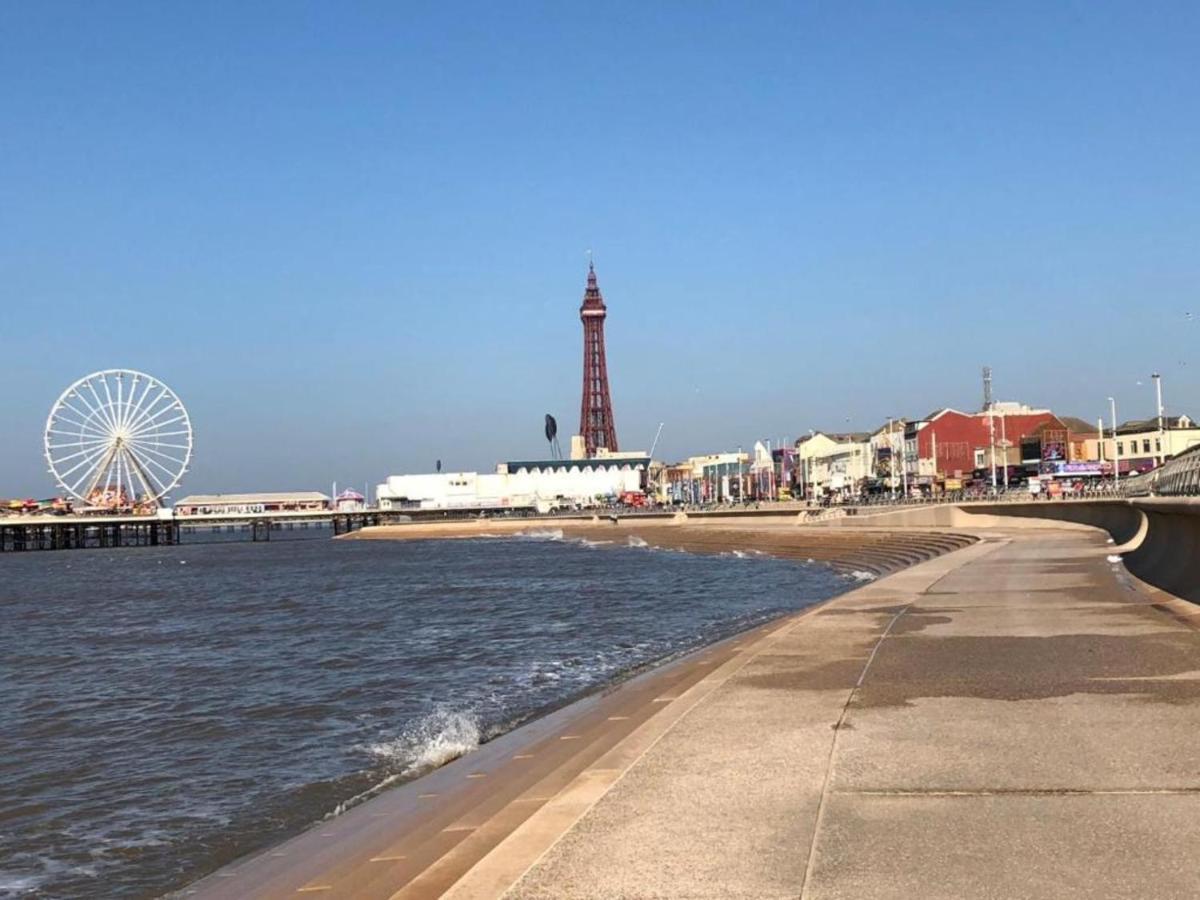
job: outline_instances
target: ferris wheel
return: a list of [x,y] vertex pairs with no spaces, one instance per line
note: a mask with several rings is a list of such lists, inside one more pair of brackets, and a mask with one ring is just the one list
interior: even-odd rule
[[154,505],[179,484],[192,455],[193,434],[187,411],[175,393],[158,379],[134,370],[112,369],[89,374],[67,388],[52,407],[46,423],[44,447],[49,470],[64,491],[89,505],[116,508]]

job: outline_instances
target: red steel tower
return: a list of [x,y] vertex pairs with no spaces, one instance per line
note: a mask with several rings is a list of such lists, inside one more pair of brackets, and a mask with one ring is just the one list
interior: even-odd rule
[[583,380],[580,427],[580,433],[584,438],[588,455],[592,456],[600,446],[614,452],[618,450],[607,372],[604,336],[604,322],[607,314],[605,305],[598,286],[594,268],[590,262],[587,285],[580,313],[584,335]]

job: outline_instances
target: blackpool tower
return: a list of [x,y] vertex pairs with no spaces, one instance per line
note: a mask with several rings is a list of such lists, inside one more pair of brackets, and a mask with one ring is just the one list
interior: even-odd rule
[[612,451],[618,450],[606,365],[604,334],[606,307],[597,284],[594,268],[590,262],[587,285],[580,313],[584,335],[583,382],[581,410],[580,433],[584,439],[588,456],[593,456],[598,448],[602,447]]

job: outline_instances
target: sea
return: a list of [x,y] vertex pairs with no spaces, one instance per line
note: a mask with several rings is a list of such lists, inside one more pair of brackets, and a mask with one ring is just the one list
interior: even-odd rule
[[509,537],[407,542],[330,540],[327,532],[280,533],[269,542],[228,541],[228,535],[187,535],[181,546],[4,554],[0,559],[0,897],[134,898],[163,896],[241,856],[280,841],[391,784],[411,779],[530,719],[642,669],[854,587],[854,580],[822,565],[771,559],[745,549],[718,556],[653,549],[630,537],[600,542],[564,538],[562,530],[546,529]]

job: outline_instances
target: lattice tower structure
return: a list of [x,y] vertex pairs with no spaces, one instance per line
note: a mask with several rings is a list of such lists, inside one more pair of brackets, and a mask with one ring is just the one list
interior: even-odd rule
[[593,456],[600,447],[616,452],[618,448],[606,363],[604,328],[607,310],[599,288],[593,264],[589,264],[586,290],[580,310],[584,341],[582,398],[581,402],[580,433],[584,438],[588,456]]

